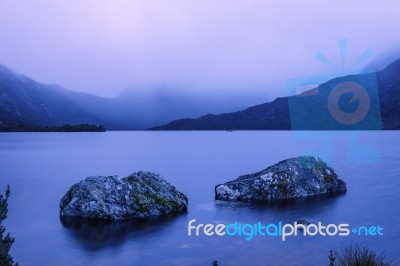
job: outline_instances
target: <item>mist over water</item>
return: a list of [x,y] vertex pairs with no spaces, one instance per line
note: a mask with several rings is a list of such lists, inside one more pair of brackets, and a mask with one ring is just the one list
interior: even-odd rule
[[249,107],[267,102],[271,100],[268,90],[255,92],[251,91],[233,91],[228,94],[217,90],[213,91],[204,91],[176,90],[175,88],[163,87],[159,87],[154,89],[141,91],[137,91],[133,88],[125,90],[117,97],[113,99],[114,107],[121,109],[119,118],[125,117],[131,120],[125,119],[127,121],[132,121],[137,120],[135,127],[141,129],[147,129],[156,126],[168,123],[174,120],[185,118],[196,118],[208,114],[219,114],[240,111]]

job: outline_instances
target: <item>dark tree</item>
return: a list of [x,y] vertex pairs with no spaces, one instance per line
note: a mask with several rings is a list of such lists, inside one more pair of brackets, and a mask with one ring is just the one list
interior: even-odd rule
[[0,194],[0,266],[18,265],[18,263],[15,263],[12,257],[9,253],[11,247],[14,242],[14,238],[11,237],[9,233],[8,232],[5,236],[5,230],[6,230],[2,223],[7,217],[8,207],[8,199],[10,195],[10,189],[8,185],[7,187],[5,195],[5,196]]
[[333,266],[335,265],[335,261],[336,259],[333,253],[333,250],[330,250],[329,261],[330,261],[329,266]]
[[355,244],[351,244],[347,246],[342,245],[340,249],[336,249],[331,252],[329,257],[330,261],[330,265],[351,266],[387,266],[391,265],[391,262],[386,261],[386,253],[384,252],[378,254],[374,251],[366,247],[361,247]]

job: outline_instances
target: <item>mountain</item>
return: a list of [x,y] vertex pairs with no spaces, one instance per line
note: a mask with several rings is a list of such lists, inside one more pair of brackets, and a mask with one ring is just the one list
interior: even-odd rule
[[209,114],[196,119],[182,119],[173,121],[165,125],[152,128],[150,130],[242,130],[240,129],[249,130],[275,129],[279,130],[290,129],[288,102],[287,98],[278,98],[269,103],[266,103],[245,109],[246,110],[230,113],[226,113],[218,115]]
[[23,75],[17,73],[4,66],[0,65],[0,125],[14,125],[23,124],[41,126],[60,126],[66,124],[82,124],[87,123],[105,126],[108,130],[141,130],[176,119],[183,117],[196,117],[212,112],[230,112],[259,102],[260,97],[253,94],[233,94],[227,97],[223,94],[210,96],[204,93],[191,93],[162,87],[150,90],[140,91],[129,89],[124,91],[118,96],[114,98],[106,98],[84,93],[76,92],[65,89],[57,85],[48,85],[37,82]]
[[[236,112],[231,112],[260,101],[259,95],[231,94],[210,95],[198,93],[186,93],[164,88],[139,92],[132,90],[123,91],[117,98],[107,98],[68,90],[56,85],[48,85],[40,83],[0,65],[0,126],[26,125],[37,126],[61,126],[65,124],[86,124],[103,125],[109,130],[141,130],[147,128],[154,130],[282,130],[295,129],[299,130],[320,129],[400,129],[400,124],[400,59],[378,72],[345,76],[332,79],[311,90],[288,97],[278,98],[271,102],[261,104]],[[329,111],[329,101],[330,93],[335,86],[348,82],[360,84],[369,94],[369,112],[361,122],[350,124],[337,123]],[[353,113],[361,104],[362,98],[353,99],[351,92],[338,99],[338,103],[344,112]],[[219,115],[205,114],[207,113],[223,113]],[[190,118],[174,120],[185,116]],[[161,124],[165,125],[153,127]]]
[[255,92],[249,93],[245,91],[238,93],[232,93],[228,94],[216,91],[211,93],[191,90],[179,90],[167,87],[157,87],[152,89],[140,90],[129,89],[122,91],[120,95],[112,100],[120,107],[124,116],[132,118],[140,118],[134,123],[144,129],[184,117],[190,117],[194,118],[209,113],[231,112],[260,102],[260,98],[265,97],[265,95],[260,95]]
[[121,126],[118,122],[113,120],[109,117],[92,111],[91,103],[96,103],[96,105],[103,105],[105,108],[110,105],[111,100],[87,94],[69,91],[62,88],[56,85],[47,85],[39,83],[25,76],[19,74],[5,67],[0,65],[0,124],[5,125],[21,124],[48,126],[52,125],[77,124],[89,123],[94,124],[100,124],[115,127]]
[[[294,129],[298,130],[321,129],[348,129],[352,130],[363,129],[400,129],[400,60],[397,60],[381,71],[355,75],[349,75],[332,79],[311,90],[298,94],[294,94],[288,97],[278,98],[271,102],[254,106],[241,111],[216,115],[209,114],[196,119],[182,119],[173,121],[167,124],[151,128],[150,130],[272,130],[285,130]],[[337,96],[330,94],[334,89],[338,88],[344,84],[351,86],[347,92],[342,90],[343,94]],[[333,100],[337,101],[337,105],[341,109],[335,108]],[[357,115],[351,118],[350,113]],[[358,94],[354,97],[353,93]],[[353,119],[348,121],[345,119]]]

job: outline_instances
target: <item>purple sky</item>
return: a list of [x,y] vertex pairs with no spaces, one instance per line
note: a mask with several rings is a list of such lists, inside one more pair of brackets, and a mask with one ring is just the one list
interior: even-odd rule
[[42,82],[59,84],[66,88],[111,97],[118,95],[120,91],[129,87],[142,90],[163,86],[184,90],[209,91],[215,90],[228,91],[261,91],[272,97],[285,95],[286,79],[319,74],[332,73],[333,69],[315,60],[315,54],[320,50],[336,64],[341,65],[337,39],[349,39],[346,66],[350,64],[367,49],[371,49],[376,59],[383,53],[395,49],[400,38],[399,29],[400,22],[399,5],[397,1],[302,1],[279,1],[223,0],[192,0],[92,1],[72,0],[58,1],[32,0],[28,1],[2,0],[0,4],[0,63]]

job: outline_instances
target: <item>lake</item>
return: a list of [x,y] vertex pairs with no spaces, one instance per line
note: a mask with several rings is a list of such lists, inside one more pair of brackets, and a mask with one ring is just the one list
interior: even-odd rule
[[[216,259],[220,265],[328,265],[329,250],[342,244],[355,243],[366,245],[377,252],[386,251],[388,260],[400,262],[400,213],[400,134],[396,131],[341,132],[240,131],[228,132],[138,132],[75,133],[0,133],[0,190],[3,194],[7,184],[11,187],[8,217],[4,224],[15,240],[11,253],[21,265],[210,265]],[[59,203],[61,198],[72,185],[88,176],[97,175],[117,175],[123,177],[140,170],[159,173],[189,198],[189,210],[187,214],[156,220],[137,222],[124,222],[95,226],[79,223],[61,221],[59,217]],[[341,196],[262,205],[224,203],[214,202],[214,186],[236,178],[243,174],[256,172],[285,159],[305,154],[317,155],[329,162],[340,178],[347,182],[348,192]],[[384,228],[384,236],[312,237],[306,236],[291,237],[284,241],[275,237],[255,237],[248,242],[244,237],[187,236],[187,224],[193,218],[199,223],[231,223],[237,221],[241,223],[276,223],[280,221],[291,223],[303,217],[313,219],[325,223],[347,223],[353,226],[380,226]]]

